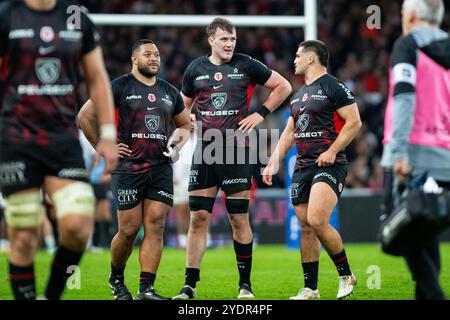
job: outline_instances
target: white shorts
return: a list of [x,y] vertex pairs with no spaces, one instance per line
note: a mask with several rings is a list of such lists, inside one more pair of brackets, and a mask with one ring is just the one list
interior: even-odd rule
[[173,174],[174,196],[174,205],[181,204],[189,202],[188,190],[188,186],[189,178],[191,167],[191,163],[196,143],[196,136],[197,135],[193,134],[183,147],[180,152],[180,157],[178,161],[173,164]]

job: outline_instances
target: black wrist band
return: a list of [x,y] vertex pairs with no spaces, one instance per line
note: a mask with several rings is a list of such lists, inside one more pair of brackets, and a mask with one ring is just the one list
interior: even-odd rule
[[269,114],[272,112],[265,106],[263,104],[256,112],[259,114],[264,118]]

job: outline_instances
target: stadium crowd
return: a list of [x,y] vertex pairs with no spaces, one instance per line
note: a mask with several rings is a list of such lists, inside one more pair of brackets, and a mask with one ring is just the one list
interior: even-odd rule
[[[343,81],[355,94],[364,125],[355,141],[347,148],[347,154],[350,164],[346,183],[348,188],[371,188],[378,191],[382,186],[382,170],[379,164],[382,150],[383,126],[384,111],[388,92],[388,69],[390,54],[394,42],[401,32],[401,1],[375,1],[381,9],[381,29],[368,29],[366,25],[368,16],[367,9],[374,1],[360,1],[338,0],[332,1],[318,0],[318,38],[326,43],[330,50],[330,63],[329,72]],[[108,27],[97,26],[101,34],[107,69],[112,79],[128,70],[131,44],[142,37],[156,40],[163,58],[160,76],[180,89],[183,72],[192,60],[208,51],[208,46],[202,27],[130,27],[126,26]],[[160,14],[199,14],[222,15],[228,14],[273,15],[303,15],[303,1],[295,0],[263,0],[252,2],[241,0],[222,1],[218,0],[205,1],[197,0],[188,1],[176,0],[135,0],[123,1],[117,0],[107,1],[79,0],[78,3],[88,8],[91,13],[137,13]],[[237,52],[247,53],[277,71],[291,82],[294,92],[304,84],[303,80],[294,76],[293,61],[297,46],[304,39],[303,28],[249,28],[239,27],[238,32]],[[266,128],[284,128],[285,111],[290,107],[286,104],[267,118],[264,124]],[[253,109],[260,105],[268,93],[260,86],[255,90],[252,102]],[[274,181],[275,187],[284,187],[284,175],[282,174]],[[442,28],[448,29],[448,10]],[[261,182],[257,187],[264,187]]]

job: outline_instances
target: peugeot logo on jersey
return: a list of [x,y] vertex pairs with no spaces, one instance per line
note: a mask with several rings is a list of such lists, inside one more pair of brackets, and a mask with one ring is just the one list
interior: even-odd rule
[[302,114],[298,120],[297,119],[296,127],[300,129],[302,132],[305,131],[309,124],[309,114]]
[[149,95],[148,93],[148,100],[153,103],[156,99],[155,95],[150,93]]
[[212,95],[211,93],[211,98],[213,106],[217,109],[220,109],[226,104],[227,100],[227,93],[213,93]]
[[217,72],[214,74],[214,78],[217,82],[218,81],[222,80],[223,77],[221,72]]
[[35,64],[35,71],[38,78],[43,84],[53,84],[59,77],[60,73],[61,61],[57,58],[37,58]]
[[157,115],[145,115],[145,122],[146,126],[150,132],[154,133],[159,127],[160,117]]

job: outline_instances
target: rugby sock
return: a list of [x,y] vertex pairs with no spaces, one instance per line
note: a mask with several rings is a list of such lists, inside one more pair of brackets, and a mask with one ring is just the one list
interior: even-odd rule
[[14,297],[17,300],[35,300],[36,298],[35,280],[34,269],[34,264],[24,267],[15,265],[9,262],[9,276],[10,282]]
[[140,279],[139,292],[144,292],[147,288],[152,287],[155,281],[156,275],[156,274],[148,272],[141,272],[140,275]]
[[68,249],[60,245],[57,250],[52,264],[50,277],[47,286],[45,293],[45,297],[50,300],[56,300],[60,299],[65,287],[67,279],[71,275],[68,271],[68,266],[77,266],[82,256],[83,252],[76,252]]
[[331,258],[334,263],[339,274],[339,276],[343,276],[350,275],[352,274],[350,268],[347,257],[344,248],[341,252],[335,255],[330,255]]
[[124,266],[120,268],[116,268],[111,261],[111,268],[110,281],[114,280],[118,280],[122,282],[124,281],[124,276],[125,264]]
[[304,286],[309,288],[313,290],[317,290],[318,281],[318,277],[319,261],[316,261],[312,262],[302,263],[302,265],[304,276]]
[[200,281],[200,270],[197,268],[186,268],[185,277],[185,285],[187,285],[193,288],[196,288],[196,282]]
[[239,285],[246,284],[251,286],[250,278],[252,262],[252,257],[253,241],[247,244],[242,244],[233,239],[237,263],[239,274]]

